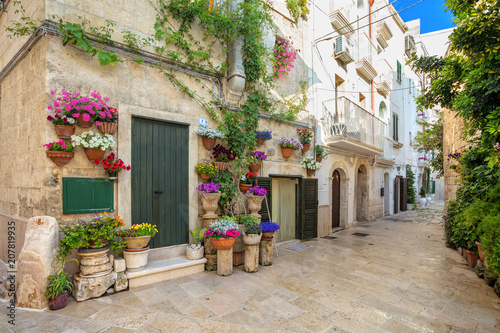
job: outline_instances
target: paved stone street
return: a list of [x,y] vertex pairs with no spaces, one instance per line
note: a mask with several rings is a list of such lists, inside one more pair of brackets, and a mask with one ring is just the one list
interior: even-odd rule
[[[206,272],[156,284],[98,299],[79,303],[72,300],[66,308],[58,311],[32,312],[18,310],[15,326],[6,326],[6,316],[2,315],[1,332],[271,332],[500,332],[500,298],[469,268],[458,252],[444,247],[441,222],[443,203],[434,203],[431,208],[417,212],[409,211],[334,234],[333,239],[321,239],[305,242],[309,246],[296,252],[279,246],[279,256],[271,267],[261,267],[258,273],[249,274],[236,267],[232,276],[220,277],[214,272]],[[369,235],[352,235],[357,232]]]

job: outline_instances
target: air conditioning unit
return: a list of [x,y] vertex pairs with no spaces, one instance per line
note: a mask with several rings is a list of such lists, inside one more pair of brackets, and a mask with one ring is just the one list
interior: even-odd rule
[[352,57],[349,43],[346,37],[345,36],[341,36],[336,39],[334,47],[334,58],[341,61],[344,65],[354,61],[353,57]]
[[416,46],[415,41],[413,36],[409,35],[407,36],[405,36],[405,52],[408,57],[410,57],[412,53],[416,52]]

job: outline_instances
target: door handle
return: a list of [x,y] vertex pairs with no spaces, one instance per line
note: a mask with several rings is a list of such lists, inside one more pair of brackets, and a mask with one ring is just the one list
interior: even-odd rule
[[164,192],[162,191],[154,191],[154,194],[161,194]]

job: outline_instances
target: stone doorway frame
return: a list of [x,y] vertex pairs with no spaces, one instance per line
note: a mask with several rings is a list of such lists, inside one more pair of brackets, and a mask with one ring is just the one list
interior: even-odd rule
[[354,194],[354,219],[357,223],[362,222],[368,221],[369,213],[369,176],[370,172],[369,163],[364,159],[359,159],[355,166],[354,171],[355,175]]
[[340,220],[339,227],[347,227],[348,223],[348,214],[349,210],[348,208],[348,204],[349,190],[348,192],[349,182],[350,178],[348,177],[347,168],[342,162],[335,162],[332,166],[330,171],[329,182],[329,213],[330,221],[329,225],[332,226],[333,206],[332,208],[333,196],[333,191],[332,187],[333,181],[333,175],[334,171],[338,172],[340,176]]

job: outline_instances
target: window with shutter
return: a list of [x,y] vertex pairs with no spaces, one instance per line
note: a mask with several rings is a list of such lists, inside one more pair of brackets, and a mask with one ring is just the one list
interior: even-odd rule
[[111,212],[114,208],[114,182],[110,181],[106,178],[89,178],[63,177],[63,214],[76,214],[102,212]]
[[398,125],[399,120],[398,115],[394,113],[393,114],[392,124],[393,134],[393,140],[397,142],[399,142],[399,123]]
[[398,60],[397,62],[397,80],[400,84],[401,83],[402,77],[402,66],[400,62]]
[[[272,178],[268,177],[257,177],[256,181],[256,185],[265,188],[268,192],[267,198],[263,200],[261,206],[261,210],[258,212],[261,216],[261,220],[262,222],[266,222],[270,220],[270,213],[272,209],[271,206],[271,194],[272,196],[271,190]],[[268,208],[269,206],[269,210],[268,212]],[[267,199],[267,204],[266,202]]]

